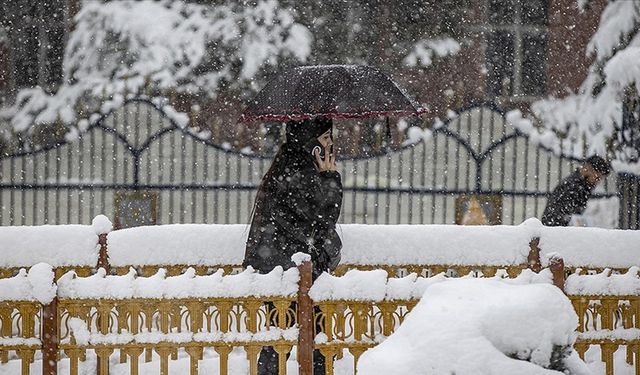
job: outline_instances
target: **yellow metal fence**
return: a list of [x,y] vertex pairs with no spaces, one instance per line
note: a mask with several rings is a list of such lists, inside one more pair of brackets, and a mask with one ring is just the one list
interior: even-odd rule
[[[288,297],[201,298],[60,299],[55,299],[55,334],[48,333],[42,313],[53,306],[26,301],[0,301],[0,362],[5,363],[10,359],[21,359],[21,374],[29,374],[30,365],[39,354],[48,350],[69,361],[69,374],[78,374],[80,362],[85,361],[88,354],[96,356],[98,373],[107,374],[113,358],[127,364],[132,375],[139,374],[140,361],[149,362],[156,359],[161,374],[168,374],[171,360],[178,359],[178,352],[188,353],[191,374],[198,374],[200,361],[207,350],[217,352],[219,374],[228,374],[230,353],[234,350],[243,350],[249,365],[248,372],[256,375],[259,351],[265,346],[272,346],[278,354],[280,366],[279,374],[286,374],[287,354],[295,347],[301,353],[298,331],[298,312],[293,303],[298,301],[300,295]],[[413,299],[378,301],[362,301],[340,300],[314,302],[313,323],[303,329],[311,329],[316,340],[303,345],[317,349],[326,357],[327,374],[333,374],[335,360],[349,353],[353,356],[355,368],[362,353],[393,333],[419,300]],[[569,295],[579,319],[575,349],[582,358],[589,347],[599,346],[607,375],[615,374],[613,353],[624,349],[627,363],[634,366],[636,375],[640,375],[640,295]],[[382,266],[392,277],[409,271],[427,276],[450,271],[458,275],[474,274],[479,277],[492,277],[501,273],[508,277],[515,277],[527,265],[515,265],[506,267],[488,266],[409,265],[409,266]],[[185,268],[175,265],[167,274],[178,276]],[[45,364],[43,374],[56,374],[56,368]],[[158,269],[154,267],[139,271],[142,276],[148,276]],[[199,267],[197,274],[211,273],[212,267]],[[356,266],[344,266],[336,273],[341,274]],[[225,273],[232,273],[235,266],[224,266]],[[561,269],[557,276],[573,271]],[[561,286],[564,280],[553,280]],[[116,269],[113,273],[122,274],[122,270]],[[535,261],[528,266],[537,266]]]

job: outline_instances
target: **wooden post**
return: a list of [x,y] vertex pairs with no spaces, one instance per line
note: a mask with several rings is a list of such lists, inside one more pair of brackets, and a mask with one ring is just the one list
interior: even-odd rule
[[533,272],[538,273],[542,270],[542,267],[540,257],[540,251],[539,244],[540,238],[536,237],[530,241],[530,249],[527,260],[528,262],[528,268],[532,270]]
[[43,360],[42,361],[42,375],[57,375],[57,371],[58,351],[59,347],[58,336],[57,297],[56,297],[48,304],[43,306],[42,315],[42,332],[41,332]]
[[111,273],[108,254],[107,243],[107,234],[99,234],[99,246],[100,244],[99,256],[96,268],[104,268],[107,275]]
[[553,279],[553,284],[559,288],[564,292],[565,280],[565,276],[564,263],[563,258],[555,255],[549,259],[549,267],[552,273]]
[[313,332],[314,328],[313,303],[308,293],[312,285],[312,265],[311,261],[303,261],[298,267],[300,277],[297,304],[297,316],[299,329],[297,355],[298,355],[299,375],[313,375],[313,359],[314,341]]

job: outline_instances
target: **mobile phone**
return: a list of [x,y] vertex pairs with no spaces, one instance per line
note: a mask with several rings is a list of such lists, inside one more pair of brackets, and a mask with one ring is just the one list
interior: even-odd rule
[[314,139],[308,143],[306,149],[310,152],[311,156],[315,159],[316,150],[318,150],[321,159],[324,159],[325,155],[324,147],[322,145],[317,139]]

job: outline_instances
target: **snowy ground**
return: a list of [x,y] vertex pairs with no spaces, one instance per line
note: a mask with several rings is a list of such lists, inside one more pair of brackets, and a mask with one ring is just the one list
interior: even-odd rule
[[[229,375],[244,375],[248,373],[249,365],[244,351],[237,347],[229,356]],[[199,362],[199,372],[205,374],[218,374],[219,365],[217,353],[213,349],[205,350],[204,359]],[[180,351],[178,360],[169,362],[169,371],[173,374],[189,374],[189,356],[184,351]],[[334,375],[345,375],[353,373],[353,357],[346,351],[342,360],[337,360],[334,366]],[[139,375],[160,375],[159,358],[155,355],[151,362],[145,363],[141,358],[139,370]],[[129,364],[119,364],[118,355],[115,351],[111,358],[110,375],[129,375]],[[20,360],[12,360],[5,364],[0,365],[0,375],[14,375],[20,373]],[[95,375],[96,357],[88,355],[87,361],[80,365],[79,375]],[[295,347],[287,364],[287,374],[294,375],[298,374],[297,363],[293,358],[295,358]],[[59,362],[58,370],[59,374],[69,374],[69,361],[65,359]],[[41,374],[41,361],[37,360],[31,366],[31,374]]]
[[[248,373],[248,364],[243,349],[236,349],[229,356],[229,375],[244,375]],[[586,353],[585,360],[594,375],[605,375],[604,365],[601,361],[599,347],[593,346]],[[203,359],[199,364],[200,372],[206,374],[218,374],[218,361],[217,354],[212,350],[207,350]],[[625,353],[624,348],[620,348],[615,354],[615,375],[634,375],[634,369],[625,363]],[[335,375],[353,375],[353,357],[346,351],[343,358],[335,362]],[[189,370],[189,358],[186,353],[180,352],[178,361],[170,361],[169,368],[171,374],[187,374]],[[153,361],[148,363],[140,362],[140,375],[160,375],[157,355]],[[11,360],[6,364],[0,364],[0,375],[13,375],[20,374],[20,360]],[[112,357],[111,375],[129,375],[128,364],[118,364],[118,355],[116,352]],[[88,356],[87,362],[81,363],[79,375],[95,375],[95,358]],[[298,375],[297,363],[293,360],[288,360],[287,374]],[[64,359],[59,364],[59,374],[69,374],[69,361]],[[41,363],[38,359],[31,366],[31,374],[41,374]],[[295,348],[291,356],[295,358]]]

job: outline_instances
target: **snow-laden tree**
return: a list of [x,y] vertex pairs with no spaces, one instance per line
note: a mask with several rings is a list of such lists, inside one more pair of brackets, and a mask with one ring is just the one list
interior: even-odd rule
[[[458,53],[463,45],[460,22],[464,15],[464,4],[456,0],[374,0],[328,0],[320,2],[313,0],[258,0],[250,2],[227,0],[196,2],[184,0],[120,0],[116,1],[83,1],[65,50],[63,65],[63,82],[53,94],[39,87],[19,89],[14,105],[0,110],[0,120],[9,121],[11,126],[0,128],[7,140],[17,133],[25,146],[55,143],[65,131],[70,138],[83,131],[88,122],[83,120],[93,113],[118,106],[127,94],[145,94],[158,98],[175,97],[170,104],[183,111],[200,107],[204,115],[198,117],[196,126],[204,128],[210,125],[207,116],[221,122],[235,118],[240,104],[258,90],[272,74],[291,65],[305,64],[370,64],[378,66],[398,79],[401,85],[419,85],[421,74],[438,60]],[[226,127],[216,142],[239,142],[234,147],[246,146],[230,127]],[[50,126],[59,119],[62,126]]]
[[[618,167],[638,160],[637,149],[622,141],[630,135],[622,133],[623,116],[623,101],[628,97],[639,97],[640,91],[640,1],[609,0],[601,15],[600,22],[597,30],[591,38],[586,49],[587,56],[593,59],[586,78],[581,85],[579,91],[564,98],[549,98],[533,103],[531,107],[532,114],[538,120],[532,121],[521,118],[518,112],[509,113],[509,120],[519,129],[530,135],[533,141],[537,141],[559,153],[568,154],[572,153],[576,156],[595,154],[615,156]],[[579,0],[578,5],[583,12],[588,12],[592,0]],[[561,141],[563,144],[576,143],[576,148],[561,147]]]
[[[262,70],[277,66],[283,60],[291,59],[304,63],[310,53],[311,35],[306,27],[296,22],[292,11],[281,6],[277,0],[259,0],[248,3],[227,0],[218,2],[214,5],[191,3],[182,0],[142,1],[123,0],[109,2],[85,1],[75,19],[75,26],[65,50],[63,83],[53,96],[38,87],[19,90],[14,106],[0,110],[0,117],[10,120],[14,131],[23,132],[32,129],[34,124],[45,124],[60,120],[67,125],[76,124],[79,112],[92,113],[104,108],[104,98],[116,103],[121,102],[125,93],[149,93],[153,95],[163,95],[170,91],[213,98],[223,88],[249,88],[258,86],[254,79]],[[72,127],[70,132],[83,131]]]

